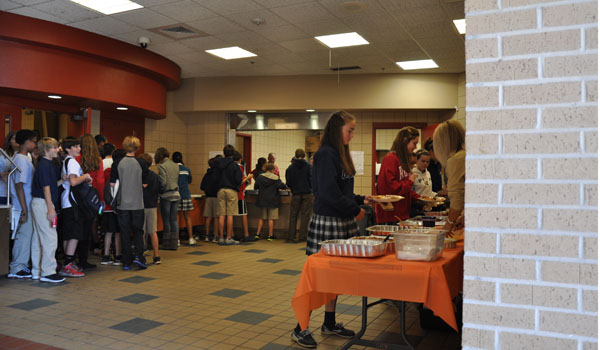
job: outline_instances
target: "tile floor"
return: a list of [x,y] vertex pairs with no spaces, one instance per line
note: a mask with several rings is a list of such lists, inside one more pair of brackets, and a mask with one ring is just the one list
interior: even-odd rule
[[[249,245],[223,246],[203,242],[195,247],[183,246],[176,252],[161,251],[162,265],[149,265],[146,271],[122,271],[120,267],[99,265],[84,278],[70,279],[64,284],[48,284],[29,280],[25,281],[0,279],[0,349],[8,349],[8,339],[17,338],[63,349],[166,349],[233,349],[274,350],[299,348],[290,339],[290,332],[296,323],[290,303],[298,277],[306,258],[302,244],[288,244],[279,241],[260,241]],[[460,349],[460,336],[453,332],[422,330],[419,325],[418,313],[414,304],[410,304],[407,314],[407,324],[409,339],[418,350]],[[364,338],[401,344],[399,314],[394,305],[380,304],[369,310],[369,325]],[[339,296],[337,321],[356,331],[360,328],[360,296]],[[338,349],[347,340],[332,336],[322,336],[318,330],[323,318],[323,308],[312,313],[311,327],[321,350]]]

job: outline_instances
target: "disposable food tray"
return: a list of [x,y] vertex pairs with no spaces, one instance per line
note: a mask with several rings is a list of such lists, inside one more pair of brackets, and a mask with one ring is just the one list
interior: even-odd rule
[[394,233],[394,237],[396,254],[397,259],[404,260],[435,261],[441,257],[444,246],[444,240],[446,231],[433,229],[422,228],[420,229],[411,229],[403,230],[398,233]]
[[[393,236],[392,235],[385,243],[386,247],[386,254],[395,254],[395,248]],[[384,242],[384,241],[386,237],[384,236],[377,236],[371,235],[373,236],[360,236],[354,237],[351,239],[356,240],[362,240],[360,239],[369,240],[373,240],[381,242]]]
[[378,240],[356,239],[349,239],[347,240],[329,240],[320,242],[321,247],[321,251],[328,255],[350,257],[360,257],[367,258],[380,256],[385,254],[386,246],[383,242]]
[[366,229],[370,234],[378,236],[386,236],[398,231],[399,231],[400,227],[393,225],[375,225],[367,228]]

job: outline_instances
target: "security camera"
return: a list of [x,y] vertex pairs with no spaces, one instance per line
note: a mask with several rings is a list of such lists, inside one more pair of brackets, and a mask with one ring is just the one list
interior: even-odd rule
[[138,42],[141,48],[147,48],[148,44],[150,43],[150,39],[147,37],[143,37],[143,36],[138,38]]

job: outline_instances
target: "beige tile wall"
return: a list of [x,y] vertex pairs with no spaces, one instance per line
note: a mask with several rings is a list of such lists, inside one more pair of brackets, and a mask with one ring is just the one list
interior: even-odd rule
[[467,0],[466,73],[467,178],[466,211],[463,349],[592,349],[598,346],[598,295],[597,127],[597,1],[499,0]]
[[[247,169],[253,170],[259,157],[267,158],[269,153],[275,153],[276,159],[276,165],[279,167],[281,180],[285,183],[285,172],[290,163],[291,158],[293,158],[297,148],[305,149],[305,137],[314,133],[306,130],[281,130],[279,131],[252,131],[243,133],[252,135],[252,163]],[[254,182],[248,187],[253,188]]]

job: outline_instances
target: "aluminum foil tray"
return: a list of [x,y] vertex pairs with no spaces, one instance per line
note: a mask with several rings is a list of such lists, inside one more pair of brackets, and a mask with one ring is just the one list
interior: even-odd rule
[[362,257],[367,258],[380,256],[385,254],[386,250],[386,245],[381,241],[377,240],[355,239],[349,239],[347,240],[329,240],[318,243],[321,245],[321,249],[325,254],[334,256],[357,257]]
[[379,235],[379,236],[383,235],[386,236],[398,231],[401,228],[395,225],[375,225],[367,228],[366,229],[370,234],[375,235]]

